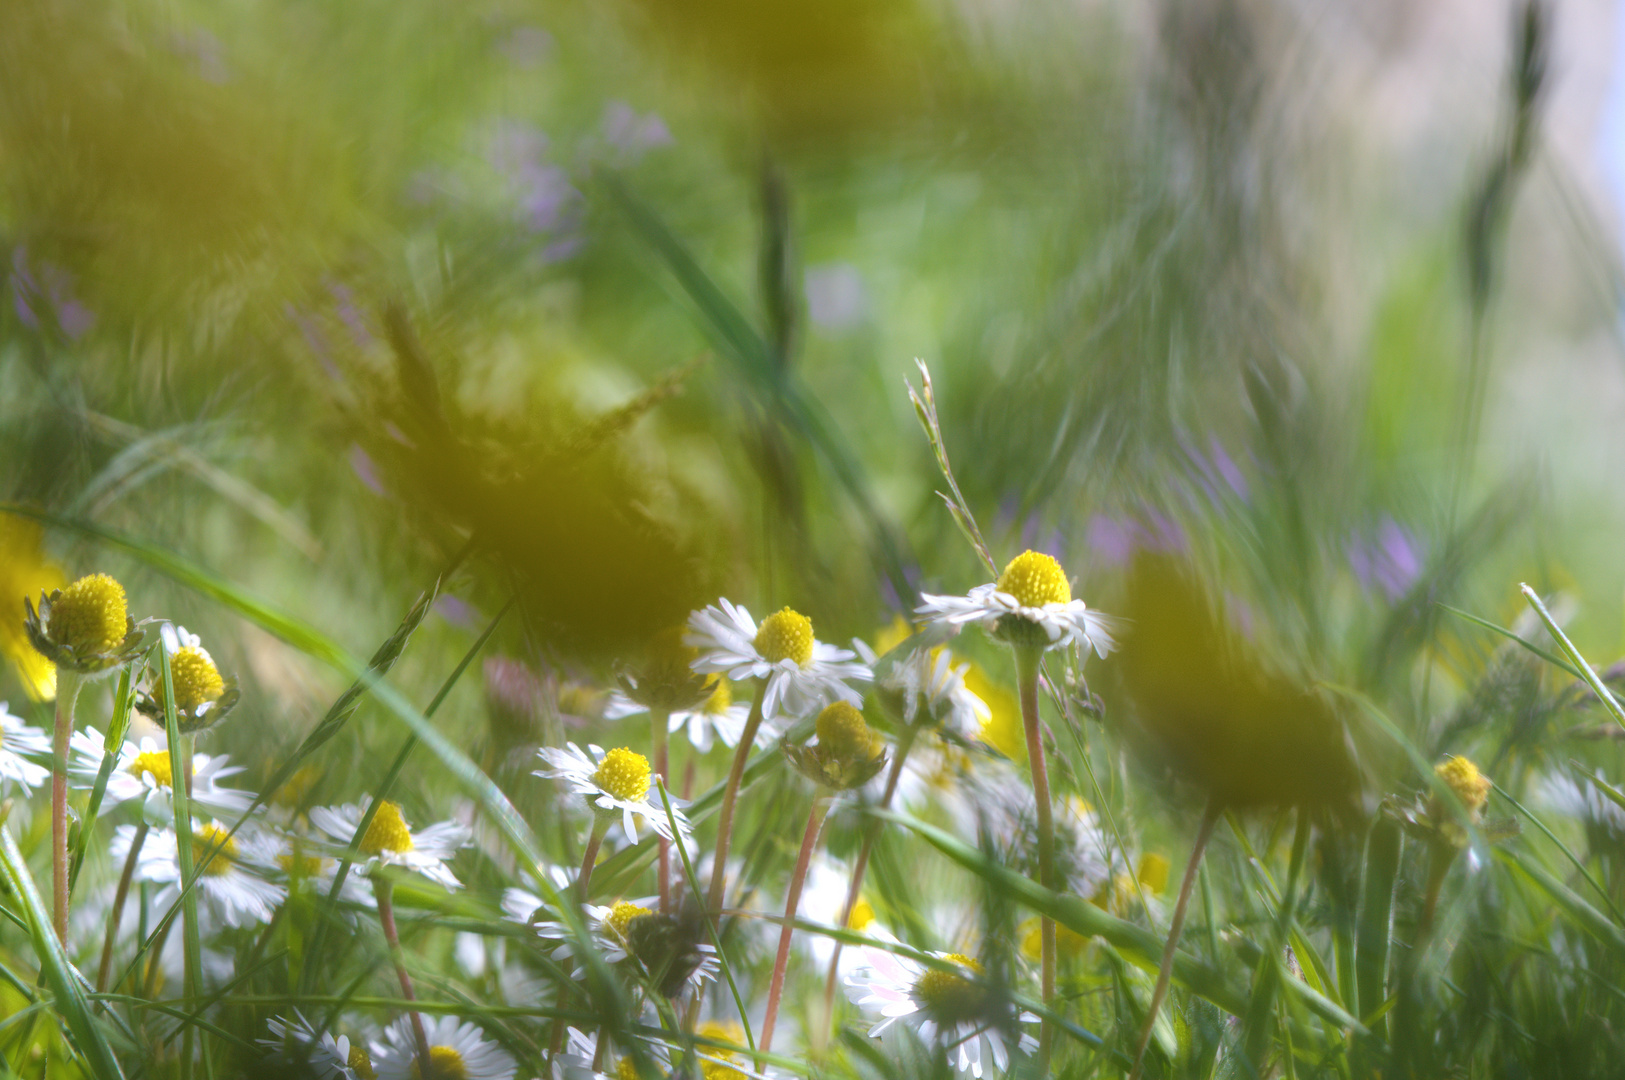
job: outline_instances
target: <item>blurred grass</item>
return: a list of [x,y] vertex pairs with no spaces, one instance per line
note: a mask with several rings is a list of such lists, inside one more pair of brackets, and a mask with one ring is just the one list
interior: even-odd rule
[[[457,968],[447,918],[523,951],[495,914],[500,885],[580,854],[521,768],[500,774],[482,688],[446,678],[496,612],[521,598],[488,647],[537,671],[553,739],[600,737],[582,700],[642,638],[716,596],[809,612],[825,640],[871,637],[921,589],[963,591],[985,574],[935,497],[936,472],[900,384],[916,354],[932,361],[947,453],[997,558],[1036,546],[1061,556],[1092,606],[1131,611],[1133,551],[1176,552],[1211,607],[1211,634],[1165,635],[1161,683],[1235,711],[1261,685],[1285,725],[1310,687],[1346,687],[1385,719],[1350,719],[1362,816],[1320,825],[1289,918],[1281,912],[1287,817],[1253,816],[1215,845],[1176,971],[1182,984],[1153,1065],[1162,1075],[1247,1075],[1249,1048],[1299,1075],[1602,1075],[1617,1058],[1625,848],[1614,833],[1556,819],[1535,797],[1546,775],[1622,774],[1618,738],[1585,734],[1605,719],[1568,685],[1577,670],[1516,659],[1482,625],[1521,627],[1516,581],[1562,597],[1575,650],[1605,665],[1622,647],[1619,486],[1558,432],[1580,422],[1544,398],[1528,423],[1554,432],[1546,454],[1505,450],[1506,399],[1542,376],[1543,357],[1612,333],[1617,252],[1599,235],[1554,269],[1520,238],[1570,212],[1532,180],[1518,186],[1457,144],[1455,209],[1330,189],[1322,177],[1359,157],[1337,139],[1373,111],[1337,95],[1352,61],[1281,5],[1028,6],[700,3],[145,4],[26,0],[0,7],[0,502],[49,523],[48,554],[68,572],[114,571],[146,614],[186,622],[245,683],[239,714],[209,747],[251,767],[243,782],[267,793],[309,759],[319,767],[307,806],[377,790],[405,726],[439,764],[399,769],[399,797],[425,817],[471,795],[504,839],[484,838],[465,899],[402,892],[403,918],[440,1001],[469,1001],[524,1059],[548,1010]],[[890,819],[872,870],[875,896],[910,943],[960,947],[927,900],[984,883],[1111,945],[1071,962],[1073,1041],[1061,1061],[1071,1076],[1120,1074],[1164,923],[1043,892],[934,823]],[[1194,825],[1193,792],[1157,756],[1124,753],[1149,710],[1132,672],[1091,666],[1092,711],[1051,717],[1069,790],[1109,811],[1137,846],[1178,857]],[[1421,797],[1441,753],[1474,755],[1536,828],[1452,875],[1427,964],[1415,960],[1426,849],[1376,812],[1379,796]],[[312,904],[259,943],[210,1044],[227,1076],[272,1014],[319,985],[385,1018],[374,948],[346,945],[328,973],[301,950],[336,936],[344,915]],[[0,1029],[0,1057],[30,1076],[32,1047],[60,1060],[59,1015],[94,1076],[148,1037],[137,1022],[92,1017],[63,955],[10,926],[0,936],[13,1024]],[[880,1053],[847,1030],[815,1064],[837,1075],[934,1075],[934,1056]],[[791,861],[771,805],[741,827],[751,880],[772,896]],[[756,991],[764,959],[737,921],[721,932],[742,995]],[[652,851],[615,854],[599,870],[602,895],[637,894]],[[6,862],[22,924],[38,821],[20,823]],[[1499,139],[1515,83],[1452,123]],[[1591,300],[1551,315],[1528,283],[1543,273]],[[703,820],[724,764],[696,761],[692,815]],[[1613,400],[1618,340],[1594,378],[1567,393]],[[1267,768],[1323,790],[1329,778],[1292,753]],[[1001,685],[1009,664],[990,643],[958,642]],[[771,751],[751,765],[757,792],[784,778]],[[54,1011],[17,1012],[43,970]],[[28,687],[7,668],[0,693],[22,715]],[[87,883],[111,876],[101,844],[87,845]],[[1484,428],[1460,417],[1482,383]],[[465,543],[475,556],[424,593]],[[856,826],[836,819],[829,842],[843,852]],[[575,1008],[615,1008],[603,985]]]

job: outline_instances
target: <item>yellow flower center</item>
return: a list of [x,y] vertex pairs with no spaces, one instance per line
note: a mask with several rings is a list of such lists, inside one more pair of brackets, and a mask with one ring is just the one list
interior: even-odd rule
[[632,920],[650,914],[650,909],[625,901],[617,901],[603,920],[604,926],[613,932],[615,936],[624,940],[628,926]]
[[[973,1018],[980,1010],[985,998],[983,989],[964,976],[952,971],[934,968],[925,971],[918,979],[913,989],[915,995],[923,1004],[927,1012],[940,1023],[946,1025]],[[983,968],[976,960],[962,954],[950,954],[943,958],[978,975],[983,973]]]
[[386,800],[380,804],[374,817],[362,839],[361,850],[365,855],[379,855],[387,852],[401,854],[413,850],[414,843],[409,830],[402,816],[399,803]]
[[1487,802],[1488,793],[1492,785],[1490,780],[1481,773],[1475,764],[1465,757],[1454,756],[1435,766],[1435,773],[1450,789],[1462,803],[1470,814],[1476,815]]
[[877,919],[872,905],[866,900],[860,898],[858,902],[854,905],[847,921],[848,928],[854,931],[863,932]]
[[725,679],[717,679],[715,688],[702,707],[702,711],[709,715],[721,715],[726,713],[733,703],[729,682]]
[[832,703],[820,712],[814,725],[820,746],[825,755],[844,760],[873,757],[878,753],[880,740],[871,730],[857,707],[844,700]]
[[1140,883],[1153,894],[1161,894],[1167,887],[1170,871],[1170,861],[1160,854],[1148,852],[1142,855],[1137,866],[1136,875]]
[[1051,603],[1068,603],[1071,599],[1071,589],[1065,573],[1058,562],[1049,555],[1028,550],[1009,562],[997,582],[997,589],[1014,597],[1023,606],[1036,608]]
[[193,710],[204,704],[218,700],[224,689],[223,680],[208,653],[201,648],[188,646],[177,651],[170,662],[176,709],[188,711]]
[[306,855],[301,852],[296,851],[291,853],[277,855],[277,862],[280,868],[291,877],[312,877],[319,873],[321,866],[321,859],[316,856]]
[[359,1044],[352,1040],[347,1062],[349,1068],[362,1080],[376,1080],[376,1074],[369,1056]]
[[805,667],[811,660],[814,640],[811,620],[788,607],[762,620],[753,644],[759,655],[769,662],[776,664],[786,659],[792,660],[799,666]]
[[301,806],[312,787],[321,775],[318,767],[314,765],[306,765],[298,769],[277,791],[271,800],[277,805],[289,809],[295,809]]
[[[743,1031],[739,1026],[712,1021],[701,1026],[697,1034],[712,1040],[737,1044],[742,1041]],[[701,1060],[702,1080],[728,1080],[735,1077],[743,1077],[745,1073],[718,1062]],[[705,1047],[704,1052],[709,1056],[731,1062],[737,1059],[737,1052],[716,1047]]]
[[209,823],[195,830],[195,838],[200,848],[194,853],[194,860],[199,863],[212,852],[216,852],[204,871],[207,875],[219,876],[228,873],[239,852],[237,842],[230,836],[225,828]]
[[161,787],[171,787],[173,783],[173,772],[169,751],[147,751],[139,753],[126,771],[140,779],[144,774],[150,774],[155,784]]
[[623,1058],[617,1063],[616,1072],[617,1080],[639,1080],[635,1064],[631,1058]]
[[452,1047],[442,1045],[430,1047],[427,1075],[423,1070],[421,1062],[414,1057],[412,1072],[413,1080],[468,1080],[468,1069],[461,1054]]
[[53,640],[84,653],[107,653],[115,649],[126,637],[128,622],[127,600],[123,587],[109,575],[98,573],[77,580],[64,589],[53,603],[47,632]]
[[592,777],[593,783],[616,799],[626,801],[635,801],[643,799],[651,787],[651,768],[647,758],[626,748],[616,748],[608,751]]

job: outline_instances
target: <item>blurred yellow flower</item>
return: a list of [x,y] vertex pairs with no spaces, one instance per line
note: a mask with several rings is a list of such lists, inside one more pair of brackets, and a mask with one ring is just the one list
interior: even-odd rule
[[1159,895],[1166,889],[1170,871],[1170,861],[1160,854],[1148,852],[1142,855],[1137,866],[1136,876],[1145,889],[1155,895]]
[[42,530],[36,522],[8,514],[0,514],[0,649],[15,668],[26,692],[35,700],[50,700],[56,696],[56,668],[31,645],[25,632],[23,602],[25,597],[37,601],[39,594],[61,588],[66,581],[64,572],[43,554]]
[[988,705],[991,714],[981,725],[980,740],[1013,761],[1024,761],[1027,757],[1019,701],[1015,694],[1002,685],[994,682],[977,664],[971,664],[964,676],[964,686]]

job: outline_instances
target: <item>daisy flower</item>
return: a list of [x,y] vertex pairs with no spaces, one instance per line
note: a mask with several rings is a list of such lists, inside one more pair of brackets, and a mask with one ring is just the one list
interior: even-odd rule
[[[201,639],[184,628],[163,623],[160,633],[165,651],[169,658],[172,689],[179,730],[186,733],[199,733],[217,724],[238,702],[240,694],[235,678],[223,678],[209,653],[202,647]],[[150,685],[137,697],[135,704],[138,710],[162,726],[165,715],[161,672],[154,671]]]
[[721,674],[737,682],[752,678],[767,680],[761,709],[764,720],[770,720],[784,712],[800,717],[835,699],[861,705],[862,697],[848,682],[867,683],[873,673],[850,652],[815,640],[811,620],[787,607],[756,624],[746,608],[722,599],[718,603],[690,615],[687,643],[701,651],[693,666],[696,672]]
[[1089,609],[1083,601],[1074,599],[1066,576],[1056,559],[1036,551],[1027,551],[1010,561],[996,582],[975,586],[966,596],[924,595],[916,614],[953,627],[981,624],[997,637],[1019,646],[1040,646],[1046,649],[1074,645],[1093,650],[1103,658],[1115,647],[1113,619]]
[[[703,754],[711,749],[714,738],[730,748],[737,746],[746,724],[750,710],[748,704],[734,702],[728,680],[722,679],[703,702],[691,709],[670,711],[668,719],[668,730],[672,735],[685,728],[687,737],[696,751]],[[614,720],[649,712],[648,707],[639,704],[619,690],[611,693],[604,715],[606,719]],[[758,747],[765,747],[776,737],[776,733],[768,724],[762,724],[754,741]]]
[[[201,894],[213,922],[236,928],[266,923],[286,896],[286,887],[266,879],[273,871],[277,842],[273,837],[247,827],[231,838],[227,829],[215,821],[194,821],[193,860],[198,865],[210,852],[214,853],[198,880]],[[176,834],[171,828],[151,831],[140,851],[135,874],[137,879],[165,884],[154,901],[160,910],[179,901],[180,873]],[[110,851],[115,861],[122,861],[128,854],[136,826],[122,825],[116,830]]]
[[[670,840],[673,834],[664,807],[651,804],[652,774],[648,759],[626,748],[618,748],[607,751],[590,743],[585,753],[573,743],[567,743],[565,748],[541,747],[537,753],[550,767],[534,772],[537,777],[566,781],[573,794],[585,796],[596,813],[612,817],[618,813],[628,841],[635,845],[639,840],[637,818],[642,817],[658,836]],[[676,808],[674,799],[673,816],[682,835],[687,836],[691,830],[687,820]]]
[[853,638],[852,645],[862,661],[874,671],[877,689],[889,706],[899,713],[906,724],[912,725],[919,721],[942,727],[964,739],[973,738],[993,715],[989,705],[966,685],[965,678],[971,667],[968,662],[956,664],[947,649],[920,646],[889,663],[862,639]]
[[[831,927],[838,926],[851,884],[851,868],[822,852],[814,856],[804,888],[799,909],[801,918]],[[846,929],[883,941],[892,942],[896,940],[880,923],[872,906],[861,894],[847,922]],[[796,939],[810,955],[820,970],[826,969],[836,950],[836,941],[831,937],[816,933],[798,934]],[[854,974],[865,964],[859,949],[848,947],[841,950],[839,974],[843,977]]]
[[26,759],[22,754],[50,756],[53,751],[49,737],[39,729],[25,724],[21,719],[9,713],[6,701],[0,701],[0,791],[6,790],[13,783],[21,787],[26,794],[49,778],[50,770]]
[[[596,945],[606,963],[615,964],[628,957],[628,927],[633,920],[653,913],[650,905],[656,903],[656,897],[645,897],[635,901],[619,900],[611,905],[586,905],[585,909]],[[565,924],[550,921],[532,922],[533,915],[513,921],[521,921],[533,926],[539,936],[559,943],[552,952],[555,959],[571,958],[578,953],[577,944]],[[518,914],[518,907],[510,908],[508,894],[504,895],[504,908],[512,917]],[[585,968],[579,966],[575,973],[577,978],[584,978]]]
[[[125,743],[120,747],[104,794],[103,811],[132,799],[143,799],[143,817],[149,824],[166,825],[174,820],[171,800],[174,775],[170,753],[149,737]],[[189,802],[211,817],[235,819],[253,805],[253,792],[220,786],[220,779],[245,771],[242,767],[228,766],[228,757],[193,754],[193,780]],[[88,790],[94,786],[105,755],[105,737],[93,726],[73,733],[70,743],[69,777],[75,787]]]
[[[297,834],[278,831],[273,834],[276,841],[275,866],[280,872],[277,879],[285,881],[290,890],[308,890],[324,897],[330,890],[339,865],[338,859],[315,849],[317,843]],[[340,901],[370,909],[376,902],[370,880],[363,874],[351,872],[347,874],[340,892]]]
[[[925,1042],[941,1046],[954,1068],[980,1079],[988,1066],[999,1073],[1008,1070],[1010,1057],[1005,1028],[1010,1017],[996,1015],[997,1005],[987,990],[975,980],[983,973],[979,962],[961,954],[931,954],[948,965],[934,968],[883,950],[865,948],[866,969],[846,980],[849,997],[862,1009],[882,1018],[868,1033],[876,1038],[900,1018]],[[1018,1049],[1029,1055],[1039,1047],[1037,1039],[1024,1032],[1019,1035]],[[1017,1018],[1021,1024],[1038,1022],[1036,1016],[1024,1012]]]
[[[468,827],[453,821],[442,822],[414,832],[404,820],[398,803],[384,799],[360,842],[359,849],[365,861],[358,869],[368,875],[379,865],[396,865],[425,876],[452,891],[461,885],[446,864],[458,849],[471,843],[472,833]],[[343,847],[348,847],[371,800],[368,796],[359,804],[347,804],[337,807],[318,807],[311,810],[309,818],[313,826]]]
[[1576,819],[1616,837],[1625,836],[1625,811],[1588,779],[1582,784],[1567,776],[1553,773],[1544,778],[1537,787],[1537,795],[1544,804],[1564,815]]
[[342,1035],[337,1037],[326,1031],[319,1032],[314,1024],[295,1009],[292,1019],[274,1016],[266,1023],[273,1037],[256,1039],[257,1043],[278,1056],[279,1060],[308,1064],[319,1080],[372,1080],[376,1077],[370,1056],[360,1043]]
[[[451,1016],[433,1018],[423,1016],[430,1052],[429,1073],[431,1077],[461,1080],[512,1080],[516,1071],[515,1061],[505,1050],[483,1038],[479,1027]],[[387,1027],[383,1040],[372,1044],[372,1055],[378,1080],[422,1080],[423,1074],[417,1060],[417,1046],[411,1018],[404,1016]]]
[[650,1074],[638,1073],[635,1059],[631,1054],[605,1055],[605,1070],[599,1070],[594,1064],[598,1059],[598,1045],[594,1039],[578,1029],[568,1028],[566,1050],[555,1063],[554,1075],[557,1080],[637,1080],[646,1075],[664,1077],[670,1073],[669,1055],[665,1047],[657,1042],[647,1042],[645,1046],[658,1072]]

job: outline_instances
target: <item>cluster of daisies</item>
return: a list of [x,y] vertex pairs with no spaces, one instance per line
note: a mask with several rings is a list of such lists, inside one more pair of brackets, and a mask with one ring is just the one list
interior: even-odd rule
[[[537,867],[549,896],[509,887],[501,911],[556,975],[557,1006],[567,1008],[587,971],[599,962],[622,975],[640,1021],[657,1027],[677,1021],[697,1037],[627,1044],[556,1021],[545,1027],[549,1061],[560,1076],[635,1076],[642,1062],[669,1069],[678,1042],[706,1076],[763,1075],[794,943],[874,1021],[869,1033],[880,1038],[901,1019],[956,1067],[978,1077],[1039,1046],[1026,1027],[1037,1020],[994,989],[979,961],[967,953],[915,951],[888,932],[865,899],[863,876],[877,824],[849,867],[819,852],[822,823],[843,798],[880,806],[936,800],[965,831],[993,832],[1012,864],[1050,884],[1121,908],[1161,887],[1079,799],[1061,799],[1058,824],[1035,757],[1033,789],[1020,781],[1018,760],[969,767],[972,749],[991,743],[1013,759],[1026,752],[1009,695],[947,648],[961,627],[979,625],[1026,657],[1064,649],[1075,663],[1113,648],[1111,622],[1074,598],[1055,559],[1029,551],[1011,562],[999,579],[958,597],[925,596],[918,628],[903,624],[848,650],[816,639],[809,618],[787,607],[757,621],[745,607],[720,599],[619,669],[602,718],[622,723],[646,716],[649,735],[607,748],[591,743],[539,747],[536,773],[583,815],[580,868]],[[75,791],[116,823],[108,851],[121,874],[80,908],[73,937],[103,945],[96,989],[157,986],[167,924],[180,904],[189,848],[203,941],[269,924],[290,896],[303,890],[338,902],[355,932],[372,921],[392,956],[405,1000],[414,1000],[414,980],[394,926],[393,888],[408,875],[446,891],[461,888],[450,860],[473,839],[469,825],[448,821],[415,830],[392,800],[302,808],[300,798],[262,797],[228,782],[245,770],[191,746],[230,712],[238,693],[194,634],[160,623],[157,648],[128,614],[122,587],[95,574],[28,606],[30,639],[60,673],[57,737],[0,714],[0,779],[27,792],[49,781]],[[730,856],[734,810],[752,760],[779,753],[816,793],[784,907],[755,923],[779,940],[764,1020],[755,1034],[728,1015],[719,992],[718,917],[757,903],[756,885]],[[320,1077],[435,1076],[504,1080],[518,1074],[513,1054],[456,1015],[406,1009],[381,1031],[347,1016],[275,1016],[260,1043],[269,1055],[310,1065]],[[724,746],[733,754],[710,841],[696,845],[687,802],[671,790],[668,738],[683,737],[696,756]],[[73,724],[73,706],[82,683],[122,670],[131,676],[135,706],[169,739]],[[657,892],[592,905],[592,876],[604,852],[651,842],[658,847]],[[844,952],[828,935],[792,931],[803,912],[825,925],[857,929],[870,944]],[[1054,929],[1033,924],[1029,953],[1051,970]],[[891,741],[866,721],[866,702],[890,717]],[[1058,866],[1033,866],[1031,851],[1057,851]],[[68,889],[57,883],[59,926],[67,926]],[[478,956],[500,956],[501,947],[474,944]],[[531,981],[526,992],[545,996],[547,983]]]

